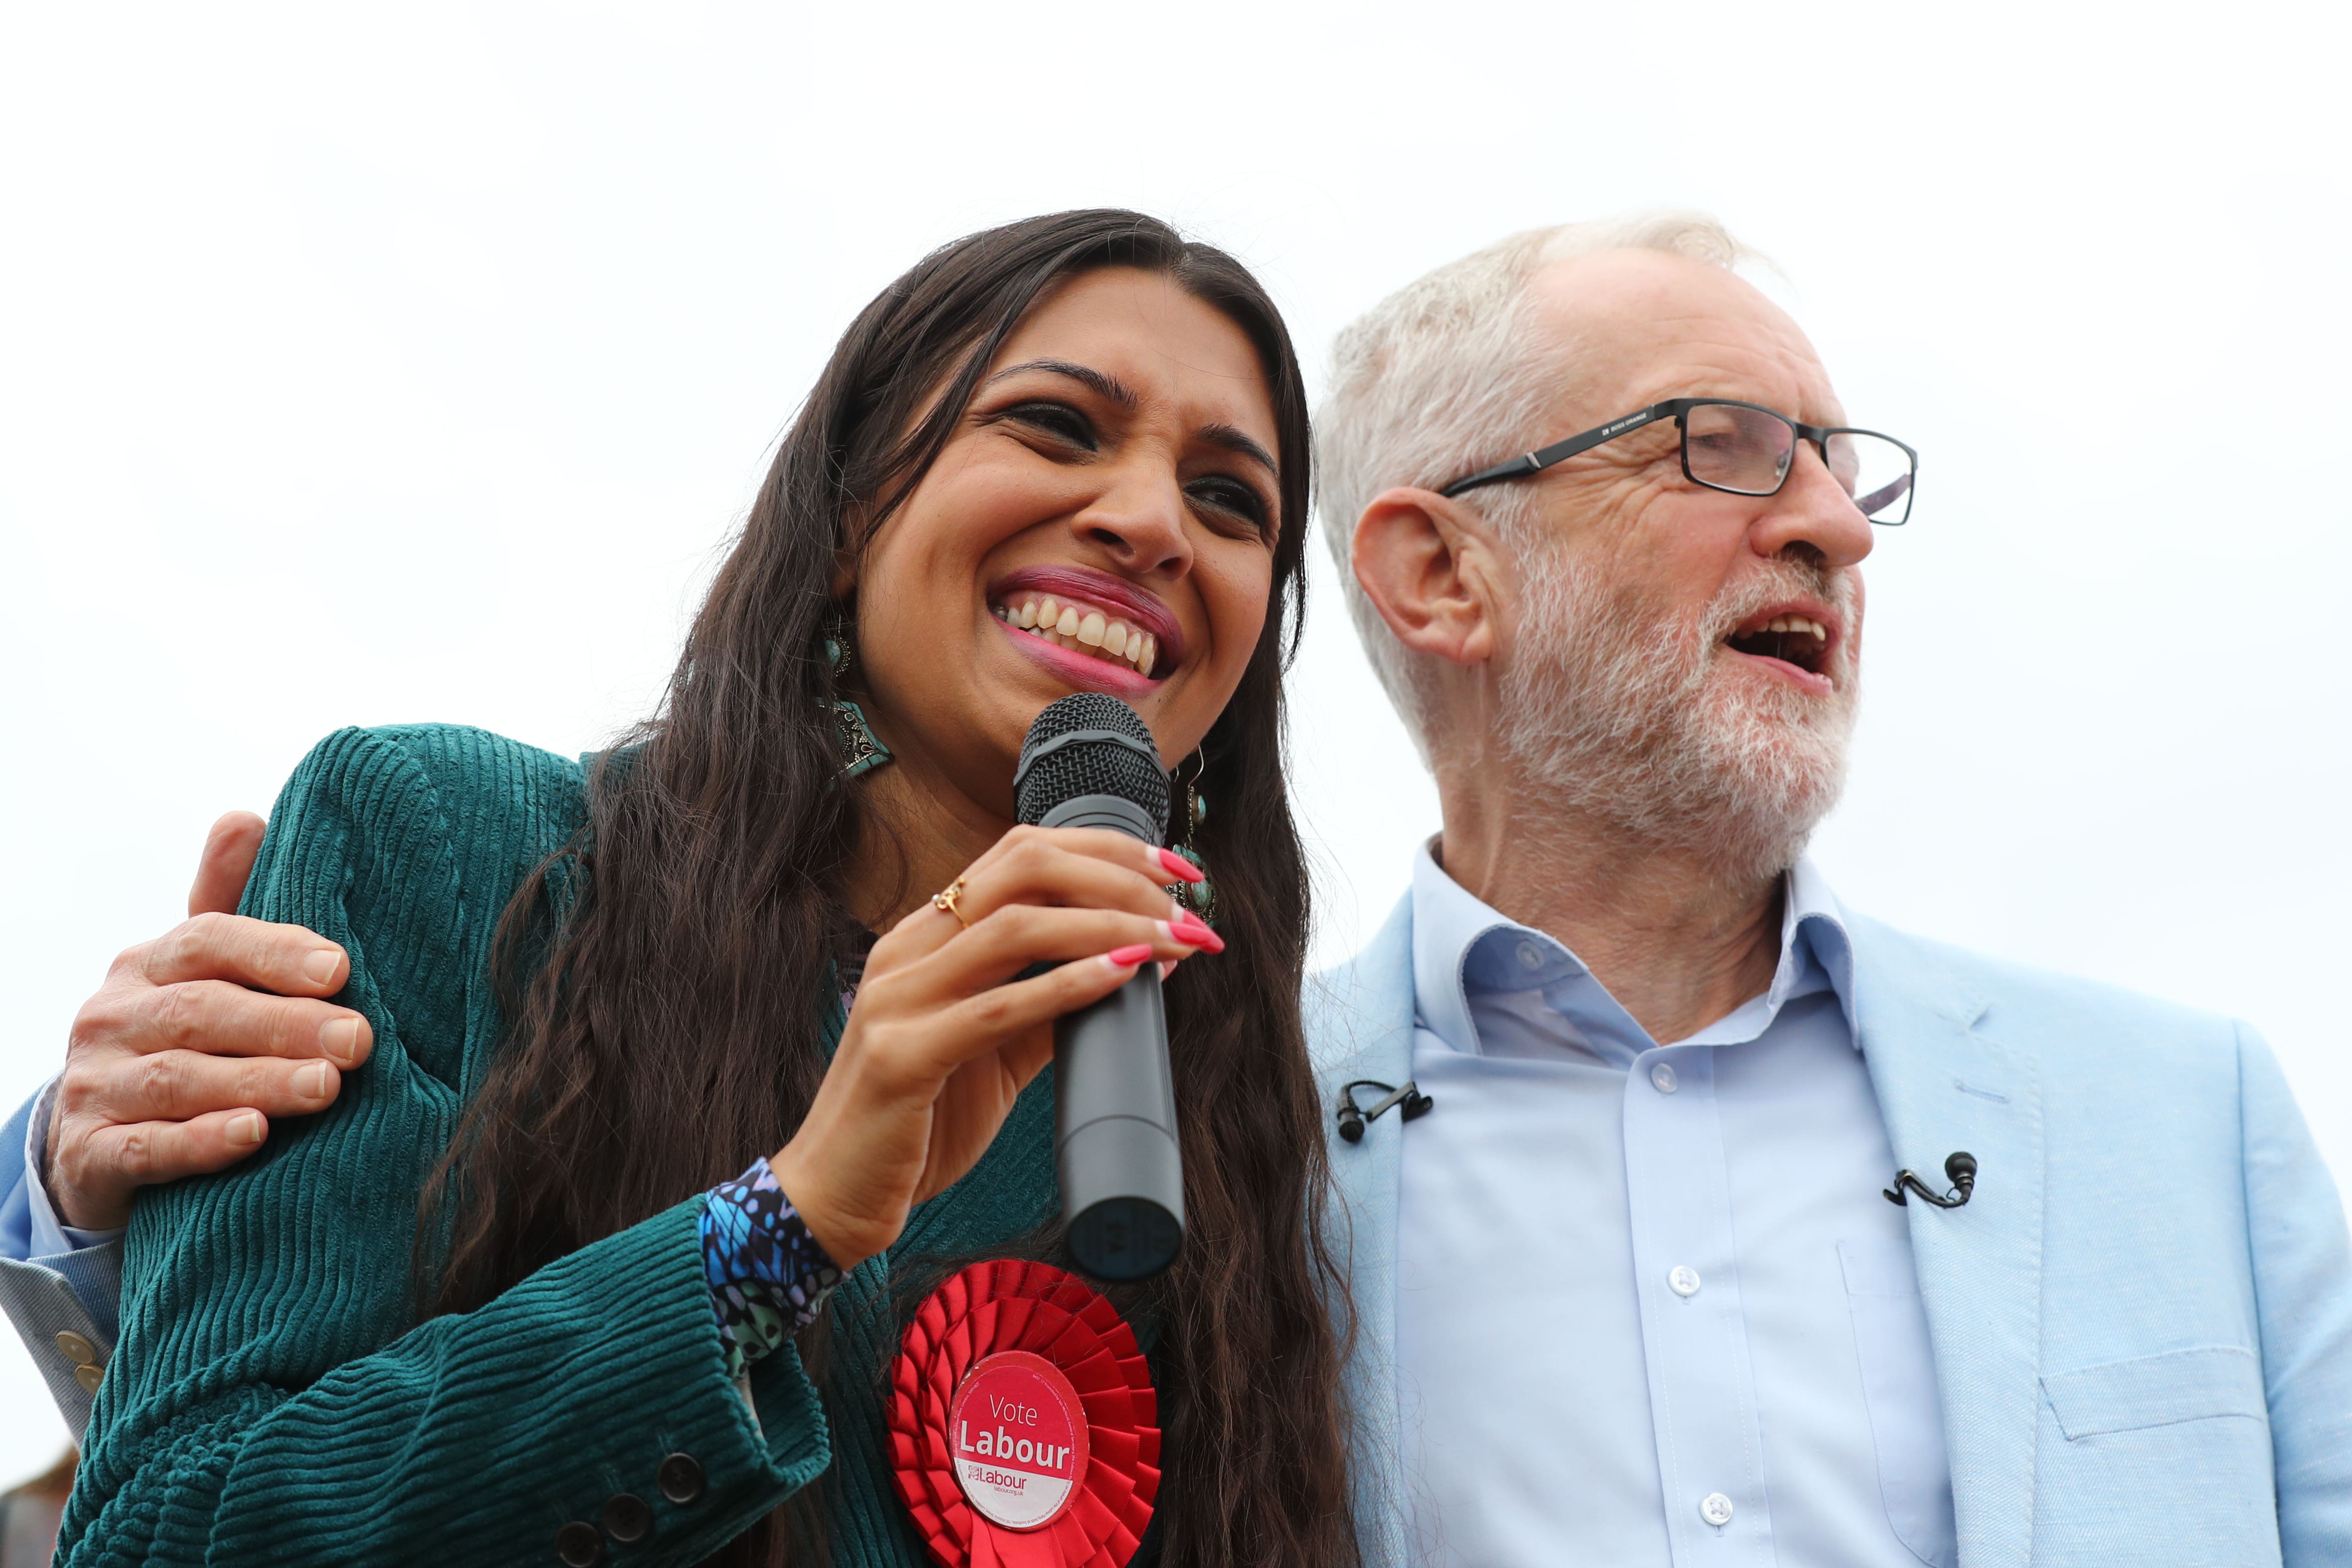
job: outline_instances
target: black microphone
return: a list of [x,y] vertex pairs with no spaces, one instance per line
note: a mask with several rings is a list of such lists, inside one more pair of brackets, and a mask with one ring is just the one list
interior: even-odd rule
[[[1159,1274],[1175,1260],[1183,1240],[1182,1178],[1160,977],[1156,965],[1147,960],[1118,990],[1057,1020],[1055,1033],[1057,1172],[1071,1254],[1084,1271],[1105,1280],[1133,1281]],[[1028,730],[1013,780],[1019,821],[1043,827],[1112,828],[1156,846],[1164,841],[1170,805],[1169,780],[1148,727],[1127,704],[1106,694],[1081,692],[1049,704]]]
[[1898,1170],[1894,1187],[1883,1190],[1883,1196],[1895,1205],[1907,1207],[1906,1193],[1915,1195],[1936,1207],[1948,1209],[1965,1206],[1971,1198],[1979,1172],[1978,1161],[1967,1151],[1957,1151],[1948,1157],[1945,1166],[1947,1177],[1954,1185],[1946,1194],[1938,1195],[1922,1182],[1916,1173],[1906,1168]]

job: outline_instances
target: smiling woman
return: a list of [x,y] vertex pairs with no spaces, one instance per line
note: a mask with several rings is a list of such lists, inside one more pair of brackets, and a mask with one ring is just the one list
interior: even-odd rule
[[[925,1291],[962,1301],[965,1278],[1061,1281],[1051,1139],[1052,1021],[1163,965],[1191,1238],[1172,1271],[1106,1304],[1072,1284],[1037,1287],[1118,1344],[1141,1344],[1139,1432],[1098,1448],[1129,1478],[1108,1560],[1141,1551],[1163,1563],[1325,1564],[1351,1560],[1318,1214],[1322,1140],[1296,1009],[1307,924],[1305,876],[1280,770],[1281,666],[1298,613],[1307,450],[1302,386],[1280,317],[1238,263],[1135,214],[1089,211],[1009,225],[946,246],[892,285],[851,326],[807,401],[689,634],[662,712],[582,766],[478,732],[427,726],[335,735],[304,761],[274,812],[246,909],[340,943],[375,1048],[328,1113],[288,1126],[246,1165],[142,1197],[128,1233],[122,1334],[100,1399],[58,1560],[595,1562],[614,1544],[643,1563],[960,1562],[936,1499],[890,1490],[907,1412],[884,1382]],[[1011,775],[1028,724],[1076,689],[1122,696],[1219,810],[1193,842],[1217,873],[1219,932],[1171,899],[1186,862],[1115,834],[1014,828]],[[863,719],[854,775],[840,713]]]

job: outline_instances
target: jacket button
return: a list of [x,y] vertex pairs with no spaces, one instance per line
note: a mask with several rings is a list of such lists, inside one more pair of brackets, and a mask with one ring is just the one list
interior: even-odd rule
[[706,1484],[702,1468],[694,1458],[682,1452],[673,1452],[661,1461],[657,1470],[657,1485],[663,1496],[672,1503],[683,1505],[693,1502],[702,1495]]
[[603,1540],[594,1527],[583,1521],[572,1521],[563,1526],[556,1535],[555,1545],[560,1560],[570,1568],[589,1568],[599,1562],[603,1554]]
[[626,1544],[643,1540],[651,1531],[654,1518],[649,1504],[636,1495],[625,1492],[613,1497],[603,1506],[602,1520],[606,1532],[616,1542]]
[[85,1392],[94,1396],[98,1391],[103,1377],[102,1368],[95,1364],[84,1364],[74,1368],[74,1375],[77,1382]]
[[58,1349],[69,1362],[78,1364],[97,1364],[100,1358],[94,1344],[83,1336],[67,1330],[55,1335],[55,1342]]

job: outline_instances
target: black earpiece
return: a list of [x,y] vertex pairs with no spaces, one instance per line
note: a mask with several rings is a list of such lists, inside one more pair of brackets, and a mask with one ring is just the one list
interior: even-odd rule
[[1949,1155],[1945,1163],[1945,1170],[1953,1188],[1942,1196],[1933,1193],[1910,1169],[1898,1170],[1894,1188],[1885,1190],[1883,1194],[1889,1201],[1899,1206],[1907,1206],[1906,1191],[1940,1208],[1951,1209],[1966,1205],[1970,1199],[1978,1173],[1978,1163],[1972,1154],[1961,1150]]
[[[1433,1108],[1433,1099],[1419,1092],[1415,1083],[1409,1080],[1400,1087],[1377,1081],[1362,1080],[1350,1082],[1342,1089],[1337,1113],[1341,1139],[1353,1145],[1363,1138],[1366,1123],[1375,1120],[1393,1106],[1400,1108],[1401,1121],[1411,1122]],[[1385,1097],[1368,1110],[1358,1107],[1353,1097],[1353,1091],[1360,1086],[1385,1092]]]

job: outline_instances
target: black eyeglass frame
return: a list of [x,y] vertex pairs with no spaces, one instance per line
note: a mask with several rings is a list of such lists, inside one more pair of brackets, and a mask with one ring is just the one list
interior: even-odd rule
[[1702,479],[1690,471],[1687,443],[1689,410],[1702,406],[1732,406],[1766,413],[1790,428],[1799,441],[1811,441],[1827,464],[1826,439],[1841,433],[1866,436],[1889,443],[1905,453],[1911,463],[1902,517],[1892,520],[1870,519],[1878,526],[1897,527],[1906,522],[1916,489],[1917,452],[1907,444],[1884,433],[1854,427],[1816,427],[1798,422],[1765,405],[1731,399],[1690,397],[1664,401],[1576,435],[1451,482],[1437,492],[1449,498],[1488,485],[1534,475],[1560,462],[1671,416],[1678,426],[1678,455],[1684,476],[1696,485],[1723,493],[1752,497],[1772,496],[1784,486],[1794,464],[1769,490],[1744,490]]

